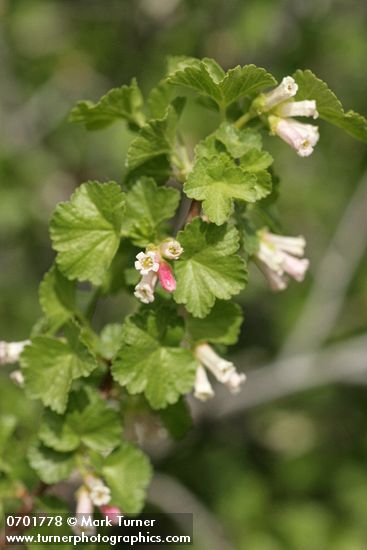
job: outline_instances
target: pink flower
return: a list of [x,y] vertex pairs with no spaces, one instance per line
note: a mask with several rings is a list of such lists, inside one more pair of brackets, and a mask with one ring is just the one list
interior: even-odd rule
[[110,505],[103,505],[99,507],[100,511],[104,516],[110,520],[112,524],[117,524],[118,526],[119,520],[117,516],[122,516],[122,512],[121,511],[118,507]]
[[272,290],[284,290],[287,286],[289,276],[299,282],[303,280],[306,272],[309,266],[309,260],[301,257],[304,255],[305,241],[304,237],[287,237],[278,235],[271,233],[265,229],[258,232],[260,241],[259,249],[255,255],[256,263],[267,279]]
[[297,151],[298,155],[304,157],[311,155],[315,146],[319,139],[319,132],[317,127],[310,124],[305,124],[289,118],[281,118],[274,116],[269,116],[269,122],[272,133],[277,135],[293,148]]
[[173,292],[176,288],[176,281],[174,277],[172,269],[168,263],[162,261],[159,266],[158,275],[162,288],[168,292]]

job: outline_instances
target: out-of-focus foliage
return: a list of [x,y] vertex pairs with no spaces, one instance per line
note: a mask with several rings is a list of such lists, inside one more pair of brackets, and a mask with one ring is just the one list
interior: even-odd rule
[[[164,73],[166,55],[213,56],[224,68],[251,63],[270,68],[278,79],[299,67],[309,68],[329,83],[346,106],[366,114],[367,81],[363,69],[367,53],[366,37],[367,5],[360,0],[247,0],[134,0],[81,0],[77,2],[57,0],[0,0],[0,251],[0,340],[23,340],[40,314],[37,295],[38,284],[53,260],[46,226],[57,201],[66,200],[78,183],[92,179],[119,181],[124,170],[130,131],[117,124],[95,134],[67,121],[68,111],[81,97],[95,100],[112,87],[128,84],[135,75],[144,92]],[[230,420],[206,424],[194,432],[156,466],[180,479],[213,511],[235,548],[257,550],[321,550],[362,550],[366,549],[365,521],[367,501],[367,410],[364,387],[342,387],[317,390],[242,414]],[[311,160],[300,159],[276,139],[267,144],[277,160],[274,169],[282,173],[280,205],[285,233],[306,235],[308,242],[308,254],[312,262],[311,275],[304,286],[292,286],[285,294],[271,295],[255,272],[250,273],[252,284],[246,294],[244,328],[237,352],[250,351],[256,362],[274,357],[301,310],[312,282],[312,272],[319,263],[347,203],[367,166],[366,146],[321,122],[321,140]],[[21,456],[40,423],[36,404],[24,400],[21,393],[3,372],[0,383],[0,414],[6,417],[0,429],[0,490],[6,494],[2,473],[2,457]],[[343,339],[365,330],[367,321],[366,257],[358,267],[330,340]],[[102,303],[96,314],[96,326],[107,320],[120,321],[123,314],[132,310],[132,303],[123,294]],[[183,121],[193,143],[211,130],[210,117],[204,122],[192,108]],[[16,467],[31,487],[35,477],[25,460],[20,460]],[[6,445],[6,434],[14,431],[18,452]],[[14,403],[19,411],[19,425],[13,423]]]

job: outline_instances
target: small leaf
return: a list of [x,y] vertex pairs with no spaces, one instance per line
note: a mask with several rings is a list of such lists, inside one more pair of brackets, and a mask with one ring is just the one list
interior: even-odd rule
[[245,286],[247,279],[247,273],[244,261],[235,253],[239,246],[239,235],[235,228],[224,225],[219,227],[206,223],[202,219],[197,218],[178,234],[178,239],[184,249],[182,256],[175,264],[175,272],[177,279],[177,286],[174,296],[176,303],[185,304],[187,309],[196,317],[205,317],[214,305],[216,298],[227,300],[233,295],[238,294]]
[[97,452],[102,453],[110,452],[120,443],[122,431],[119,415],[93,390],[86,388],[78,392],[73,392],[70,396],[68,407],[63,417],[46,409],[39,435],[42,442],[57,451],[63,452],[76,450],[82,444]]
[[[183,103],[179,97],[174,104],[169,106],[164,116],[160,119],[152,120],[142,127],[138,135],[132,142],[128,150],[127,157],[127,166],[129,171],[133,171],[142,166],[149,165],[152,161],[157,160],[163,161],[168,173],[170,165],[169,159],[175,143],[176,127],[178,119],[183,107]],[[146,175],[152,175],[151,173],[146,171]]]
[[165,427],[171,436],[176,440],[180,440],[185,436],[192,426],[192,419],[189,408],[183,397],[178,402],[158,412]]
[[345,112],[341,103],[333,92],[328,88],[327,84],[318,78],[309,70],[299,70],[293,75],[299,87],[296,97],[297,100],[315,100],[320,117],[328,122],[341,128],[354,137],[367,143],[367,120],[361,115],[352,111]]
[[267,151],[263,151],[255,148],[249,150],[241,157],[240,161],[240,165],[245,171],[252,172],[257,172],[265,170],[270,167],[273,162],[273,158]]
[[125,85],[111,90],[99,100],[96,104],[90,101],[79,101],[70,114],[70,121],[84,124],[88,130],[98,130],[120,120],[126,120],[135,127],[140,127],[144,122],[145,118],[142,111],[143,103],[143,99],[135,78],[129,87]]
[[217,103],[217,105],[223,109],[227,107],[235,101],[243,97],[251,96],[259,92],[265,88],[275,85],[276,81],[273,76],[264,69],[256,67],[255,65],[249,65],[242,67],[238,66],[224,74],[214,60],[206,59],[192,64],[181,70],[176,71],[172,74],[168,76],[167,81],[181,90],[196,92],[201,96],[209,98]]
[[116,355],[122,344],[123,330],[123,325],[118,323],[106,325],[101,332],[97,351],[101,354],[102,357],[108,360],[112,360]]
[[258,93],[264,89],[274,86],[278,83],[273,76],[264,69],[251,64],[243,67],[239,66],[229,70],[221,83],[221,90],[227,105],[243,97],[251,96]]
[[75,465],[74,454],[72,453],[59,453],[42,445],[29,448],[28,457],[30,464],[44,483],[53,484],[65,479],[68,479]]
[[215,133],[216,139],[223,143],[232,157],[239,158],[246,154],[250,149],[260,150],[262,147],[262,143],[261,134],[255,130],[249,129],[237,129],[233,124],[223,123]]
[[111,491],[111,504],[119,507],[124,513],[133,514],[139,513],[144,506],[146,491],[152,476],[152,470],[147,456],[141,451],[131,444],[125,443],[106,458],[102,467],[101,472],[107,483]]
[[54,249],[58,252],[57,259],[58,266],[62,273],[70,279],[88,280],[95,284],[101,284],[106,273],[119,246],[122,220],[125,204],[124,196],[117,183],[111,182],[103,184],[96,182],[89,182],[80,186],[74,193],[69,202],[58,204],[51,221],[50,231]]
[[242,311],[240,306],[231,302],[217,301],[208,315],[203,319],[189,317],[187,321],[187,328],[191,336],[195,342],[207,342],[226,345],[231,345],[237,342],[240,329],[243,319]]
[[72,318],[75,308],[75,283],[67,279],[58,269],[54,264],[51,269],[46,273],[39,287],[39,298],[42,309],[45,316],[48,321],[50,330],[55,332]]
[[122,228],[122,234],[132,239],[133,243],[139,246],[144,247],[158,238],[163,227],[164,222],[173,217],[178,206],[180,198],[180,193],[176,189],[164,187],[158,187],[152,178],[141,178],[127,194],[126,205],[126,214],[123,221]]
[[152,408],[159,409],[176,402],[181,394],[189,392],[193,386],[196,367],[196,363],[190,351],[179,347],[183,334],[183,321],[169,310],[161,309],[145,311],[126,319],[124,325],[123,344],[112,367],[112,374],[115,380],[127,388],[129,393],[136,394],[144,392]]
[[65,411],[71,385],[74,379],[87,376],[96,368],[97,364],[82,342],[77,337],[66,342],[46,336],[40,336],[33,339],[31,344],[24,349],[21,358],[21,365],[24,370],[25,384],[26,391],[29,397],[35,399],[41,399],[44,405],[61,414]]
[[255,175],[245,172],[233,162],[231,158],[225,153],[221,153],[214,157],[207,159],[203,158],[196,162],[193,169],[184,185],[184,190],[187,196],[193,199],[203,201],[203,211],[208,216],[209,220],[218,225],[223,224],[229,217],[233,209],[234,199],[252,203],[264,197],[270,192],[271,188],[264,180],[259,180]]

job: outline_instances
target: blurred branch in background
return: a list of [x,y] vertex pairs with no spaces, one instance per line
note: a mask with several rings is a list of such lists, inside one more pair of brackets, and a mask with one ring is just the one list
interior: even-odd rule
[[212,550],[233,550],[233,546],[227,541],[217,520],[204,504],[199,501],[197,497],[178,481],[170,476],[163,474],[156,474],[153,479],[149,492],[148,499],[151,503],[156,505],[165,513],[169,515],[173,513],[184,513],[193,514],[195,539],[197,543],[200,543],[202,548],[209,548]]
[[291,331],[279,355],[282,358],[306,351],[310,352],[316,350],[328,339],[342,309],[350,283],[366,250],[367,240],[367,170],[363,175],[341,218],[334,235],[331,241],[314,273],[314,284],[301,314],[294,327]]
[[[311,352],[277,360],[269,365],[248,372],[248,379],[241,394],[236,398],[228,400],[228,394],[220,387],[216,388],[216,399],[211,403],[206,403],[204,407],[193,401],[194,415],[200,417],[221,418],[242,412],[253,407],[271,402],[277,399],[315,387],[338,382],[349,382],[367,374],[367,336],[361,336],[352,338],[342,343],[336,344],[316,353]],[[245,367],[244,355],[233,358],[237,365]]]

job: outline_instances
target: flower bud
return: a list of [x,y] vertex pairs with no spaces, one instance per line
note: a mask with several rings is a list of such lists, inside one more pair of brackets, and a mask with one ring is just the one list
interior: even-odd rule
[[162,288],[168,292],[173,292],[176,288],[176,282],[171,266],[167,263],[162,261],[160,264],[158,274],[159,280]]
[[117,525],[119,524],[119,520],[117,516],[121,516],[122,514],[121,510],[118,507],[110,505],[101,505],[99,508],[102,515],[103,515],[108,519],[110,520],[113,525]]

